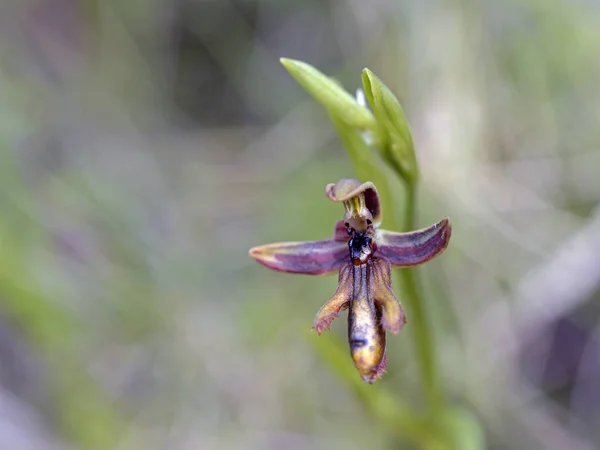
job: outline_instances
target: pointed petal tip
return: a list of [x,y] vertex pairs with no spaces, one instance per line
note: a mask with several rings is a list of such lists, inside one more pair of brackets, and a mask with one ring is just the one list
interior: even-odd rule
[[384,354],[384,356],[382,360],[378,366],[368,373],[361,375],[362,380],[366,383],[370,384],[374,384],[374,382],[382,378],[387,371],[387,355]]
[[443,248],[442,247],[442,252],[448,246],[452,232],[452,225],[449,217],[446,217],[439,222],[439,226],[444,230],[443,233],[443,237],[442,239],[445,244]]
[[265,246],[257,246],[259,247],[254,247],[249,250],[249,256],[253,258],[257,262],[265,267],[273,270],[280,271],[278,267],[276,259],[271,255],[263,248]]
[[439,233],[443,232],[445,237],[446,236],[450,236],[452,228],[451,221],[449,217],[445,217],[437,222],[431,226],[426,229],[429,230],[435,230]]
[[263,246],[258,246],[250,248],[248,252],[248,255],[264,266],[269,267],[269,261],[273,259],[273,258],[269,251],[268,252],[269,246],[267,245],[261,245]]

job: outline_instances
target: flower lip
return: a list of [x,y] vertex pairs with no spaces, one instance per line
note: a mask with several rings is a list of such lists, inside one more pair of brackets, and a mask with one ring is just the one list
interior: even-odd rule
[[[366,222],[365,227],[370,220],[376,228],[382,222],[382,215],[380,202],[377,189],[373,183],[369,181],[362,183],[356,179],[348,178],[344,178],[335,183],[331,183],[326,186],[326,194],[332,201],[339,202],[343,202],[346,207],[346,219],[355,221]],[[364,208],[362,208],[361,199],[364,199]]]

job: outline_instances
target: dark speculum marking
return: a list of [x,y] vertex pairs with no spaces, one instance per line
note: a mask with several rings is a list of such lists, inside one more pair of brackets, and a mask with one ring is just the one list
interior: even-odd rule
[[355,234],[353,238],[348,241],[350,256],[353,262],[360,262],[362,253],[368,254],[371,250],[371,245],[372,241],[371,237],[370,237],[363,233],[364,234]]
[[367,343],[367,340],[365,339],[355,338],[351,338],[349,343],[351,349],[356,349],[364,347]]

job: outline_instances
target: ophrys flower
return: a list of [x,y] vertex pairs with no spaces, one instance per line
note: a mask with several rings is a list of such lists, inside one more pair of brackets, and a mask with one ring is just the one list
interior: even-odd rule
[[426,228],[406,233],[387,231],[379,228],[382,218],[381,207],[376,187],[370,182],[361,183],[354,179],[343,179],[326,187],[326,194],[331,200],[343,203],[345,210],[344,218],[336,223],[333,239],[316,241],[277,243],[255,247],[250,250],[250,255],[262,264],[271,269],[284,272],[321,275],[339,271],[338,287],[331,299],[324,304],[316,315],[313,327],[319,334],[326,330],[342,310],[348,309],[348,337],[352,359],[363,380],[372,383],[386,371],[386,331],[398,333],[406,321],[404,311],[391,286],[391,266],[406,267],[418,265],[428,261],[440,254],[447,247],[451,234],[451,227],[448,217]]

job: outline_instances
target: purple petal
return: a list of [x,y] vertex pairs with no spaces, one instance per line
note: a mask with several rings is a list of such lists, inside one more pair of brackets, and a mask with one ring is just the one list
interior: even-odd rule
[[421,264],[430,260],[444,251],[449,242],[451,234],[451,227],[449,219],[445,218],[429,227],[423,229],[405,233],[401,233],[382,230],[378,230],[377,239],[377,252],[389,260],[392,265],[397,266],[412,266]]
[[349,257],[349,252],[347,242],[331,240],[323,240],[319,241],[295,242],[269,244],[252,248],[249,252],[250,256],[254,258],[260,263],[273,270],[285,272],[318,275],[324,275],[338,270],[343,261]]
[[338,316],[340,312],[348,307],[353,293],[353,265],[349,263],[341,266],[338,279],[338,288],[334,294],[320,309],[315,317],[313,329],[320,335],[324,331],[328,329],[332,321]]

